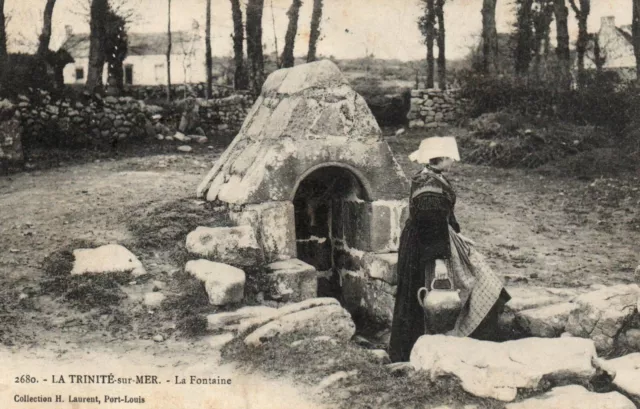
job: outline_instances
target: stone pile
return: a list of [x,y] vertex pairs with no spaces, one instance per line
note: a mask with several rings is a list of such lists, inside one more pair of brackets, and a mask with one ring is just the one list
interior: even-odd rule
[[207,130],[234,131],[240,129],[254,101],[252,97],[247,94],[235,94],[225,97],[206,100],[202,99],[199,100],[200,108],[200,119],[202,128]]
[[24,161],[24,157],[22,145],[22,130],[19,121],[11,117],[14,115],[15,107],[9,100],[2,100],[0,103],[0,118],[6,119],[0,122],[0,174],[16,169],[20,168]]
[[464,113],[464,103],[454,91],[444,91],[437,89],[420,89],[411,91],[411,107],[407,116],[410,128],[433,128],[451,125],[455,121]]
[[[130,86],[125,90],[125,94],[139,100],[166,100],[167,94],[167,89],[165,85],[148,85],[146,86]],[[179,98],[185,95],[197,98],[204,98],[206,84],[202,83],[190,84],[187,86],[183,84],[174,84],[172,88],[173,94]],[[231,87],[214,86],[211,98],[224,98],[230,95],[234,92]]]

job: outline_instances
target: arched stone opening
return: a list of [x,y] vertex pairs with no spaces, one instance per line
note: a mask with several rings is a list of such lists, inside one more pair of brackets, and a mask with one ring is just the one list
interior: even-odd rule
[[341,230],[345,207],[354,207],[352,204],[370,202],[370,196],[365,184],[355,171],[343,165],[333,164],[316,167],[305,173],[296,185],[293,200],[295,219],[295,229],[297,253],[299,259],[315,267],[317,271],[329,276],[335,267],[335,258],[337,241],[343,238]]

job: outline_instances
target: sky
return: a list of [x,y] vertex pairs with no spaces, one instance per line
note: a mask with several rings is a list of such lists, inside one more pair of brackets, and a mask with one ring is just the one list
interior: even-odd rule
[[[318,46],[318,54],[340,58],[357,58],[372,54],[379,58],[407,60],[423,59],[426,52],[416,22],[422,12],[420,0],[324,0],[324,8],[321,26],[322,36]],[[477,42],[481,29],[481,11],[482,0],[447,0],[445,7],[446,49],[448,59],[462,59]],[[7,28],[10,50],[25,51],[35,46],[38,33],[42,25],[42,11],[46,0],[5,0],[5,13],[11,16]],[[263,39],[267,52],[274,52],[276,39],[281,53],[288,20],[285,14],[292,0],[264,0]],[[54,9],[52,47],[57,49],[64,37],[65,25],[72,25],[74,32],[88,32],[89,26],[86,17],[81,15],[81,4],[91,0],[58,0]],[[232,52],[231,36],[232,30],[230,0],[212,0],[212,45],[214,56],[230,56]],[[130,26],[130,32],[166,32],[167,20],[167,0],[131,0],[141,18]],[[588,22],[589,32],[598,31],[601,16],[615,16],[617,25],[631,24],[631,0],[593,0],[591,13]],[[190,28],[195,18],[203,28],[205,20],[205,0],[173,0],[171,13],[173,30],[185,30]],[[306,55],[313,0],[303,0],[295,49],[295,55]],[[498,0],[497,13],[498,32],[509,32],[514,21],[513,0]],[[569,28],[572,41],[577,37],[577,25],[574,13],[570,9]]]

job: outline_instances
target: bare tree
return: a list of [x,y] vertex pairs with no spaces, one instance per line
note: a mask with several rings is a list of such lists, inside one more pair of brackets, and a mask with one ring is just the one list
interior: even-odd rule
[[295,40],[297,33],[299,14],[300,9],[302,5],[302,0],[293,0],[291,5],[287,13],[289,21],[285,37],[285,43],[282,58],[282,64],[284,68],[294,67],[294,52]]
[[434,88],[434,42],[436,34],[435,27],[435,0],[423,0],[424,4],[424,12],[418,21],[418,25],[422,33],[427,48],[426,65],[427,74],[426,85],[427,88]]
[[565,0],[554,0],[554,13],[556,22],[557,42],[557,47],[556,51],[558,59],[559,79],[559,85],[561,89],[569,89],[571,85],[571,66],[569,45],[568,22],[568,9],[565,4]]
[[272,21],[273,34],[274,38],[275,58],[277,67],[280,68],[282,67],[282,63],[280,58],[279,55],[278,40],[276,30],[275,17],[274,15],[273,0],[270,0],[270,6]]
[[498,47],[498,38],[496,24],[496,8],[497,0],[483,0],[482,15],[482,60],[481,67],[482,71],[486,73],[495,72],[497,69]]
[[445,0],[436,0],[435,7],[435,12],[437,19],[437,35],[436,39],[438,50],[437,64],[438,68],[438,84],[440,89],[445,90],[447,85],[446,74],[446,64],[445,41],[445,31],[444,8]]
[[551,0],[535,0],[532,17],[534,30],[534,47],[533,51],[534,57],[534,70],[536,75],[540,77],[542,64],[542,57],[548,55],[550,38],[550,26],[553,19],[553,4]]
[[251,91],[256,95],[260,93],[264,80],[264,59],[262,41],[262,20],[264,4],[264,0],[248,0],[246,14],[246,24],[247,52],[250,68],[249,73],[250,87]]
[[6,62],[7,56],[7,43],[6,28],[6,24],[8,19],[5,15],[4,8],[5,0],[0,0],[0,63],[2,66]]
[[579,0],[580,7],[576,4],[576,0],[569,0],[571,6],[576,16],[578,23],[579,32],[578,33],[578,37],[576,45],[578,73],[578,83],[580,86],[584,86],[585,76],[585,72],[584,59],[589,39],[589,35],[587,27],[587,22],[590,11],[590,0]]
[[105,52],[106,20],[107,14],[109,9],[108,0],[92,0],[90,11],[90,40],[89,63],[86,86],[87,90],[92,93],[101,92],[103,87],[102,76],[106,57]]
[[206,5],[206,25],[205,29],[206,65],[207,74],[206,72],[206,98],[208,99],[212,97],[213,88],[212,87],[213,83],[212,72],[213,66],[212,60],[211,37],[211,0],[207,0]]
[[519,75],[524,75],[528,73],[529,68],[532,58],[533,31],[532,20],[532,12],[533,0],[519,0],[516,2],[517,6],[517,19],[515,36],[516,43],[515,56],[515,72]]
[[309,48],[308,46],[307,62],[312,62],[316,60],[317,47],[317,43],[320,37],[320,25],[322,16],[323,4],[323,0],[314,0],[310,27]]
[[233,37],[234,59],[235,65],[234,84],[235,90],[246,90],[248,87],[248,80],[245,66],[244,65],[244,31],[242,13],[239,0],[230,0],[232,8],[232,15],[234,31]]
[[632,14],[632,39],[634,50],[635,57],[636,61],[636,79],[640,81],[640,0],[632,0],[633,11]]
[[171,70],[171,64],[172,44],[171,21],[171,0],[167,0],[168,4],[167,14],[168,18],[167,31],[167,46],[166,57],[167,79],[167,101],[170,102],[172,98]]
[[49,49],[49,45],[52,33],[52,18],[55,4],[57,0],[47,0],[44,10],[42,31],[39,37],[39,43],[38,47],[37,54],[40,58],[44,58],[45,54]]

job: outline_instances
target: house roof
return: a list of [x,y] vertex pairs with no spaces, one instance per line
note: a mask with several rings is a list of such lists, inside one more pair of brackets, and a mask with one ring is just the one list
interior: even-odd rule
[[[168,47],[168,37],[165,31],[160,33],[128,33],[128,55],[165,55]],[[66,50],[75,58],[87,58],[89,54],[89,46],[90,42],[88,33],[80,33],[69,35],[60,48]],[[182,54],[187,45],[192,40],[192,33],[185,31],[172,32],[172,54]]]

